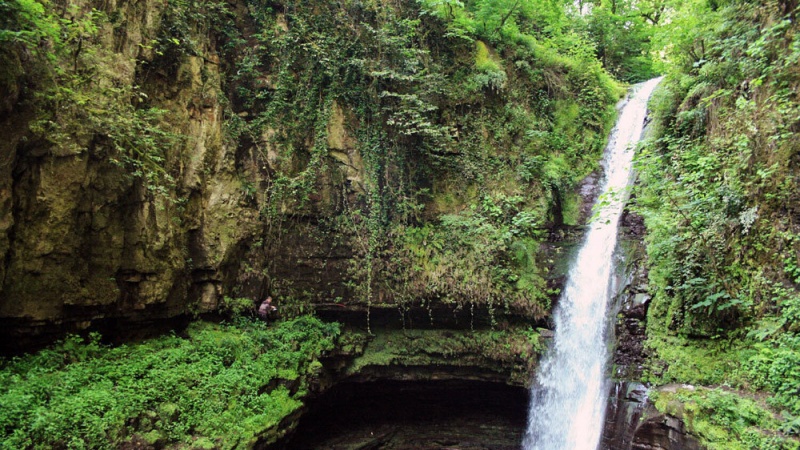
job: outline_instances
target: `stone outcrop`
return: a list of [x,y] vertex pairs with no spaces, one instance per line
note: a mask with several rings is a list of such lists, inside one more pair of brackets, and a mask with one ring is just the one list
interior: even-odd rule
[[641,378],[643,365],[645,361],[644,342],[646,335],[646,319],[650,298],[647,281],[648,274],[645,265],[645,252],[642,241],[644,230],[641,217],[626,209],[620,219],[620,262],[618,268],[618,276],[619,290],[614,307],[617,314],[613,329],[615,339],[614,352],[612,356],[613,376],[619,380],[637,380]]
[[[606,450],[702,450],[697,438],[688,431],[684,423],[683,418],[659,412],[648,398],[649,389],[640,383],[628,382],[616,382],[609,399],[609,407],[606,414],[606,422],[602,439],[602,448]],[[659,389],[672,389],[671,385]]]
[[[260,107],[239,88],[268,97],[279,87],[279,61],[262,57],[260,71],[249,80],[242,73],[241,55],[261,52],[252,11],[242,2],[167,7],[163,2],[96,2],[92,0],[64,0],[64,20],[96,26],[61,44],[67,48],[52,61],[42,55],[53,48],[30,49],[22,45],[3,46],[0,79],[0,332],[1,351],[19,351],[45,344],[69,332],[97,330],[114,341],[175,327],[195,316],[218,311],[223,297],[259,299],[271,294],[286,314],[315,309],[362,313],[373,305],[389,309],[405,308],[424,315],[433,308],[442,318],[487,301],[485,296],[466,293],[441,301],[448,292],[417,296],[417,290],[399,294],[386,288],[405,269],[385,255],[366,274],[364,244],[375,231],[366,227],[364,196],[369,192],[398,188],[373,179],[362,151],[363,118],[355,111],[362,106],[334,98],[318,114],[326,123],[318,130],[287,131],[291,124],[265,124],[257,135],[235,131],[253,120]],[[475,182],[465,190],[460,169],[446,169],[460,156],[459,143],[435,158],[446,159],[439,174],[411,166],[429,164],[419,152],[419,141],[388,129],[393,121],[381,116],[385,133],[393,132],[411,170],[387,163],[383,174],[414,185],[407,191],[430,193],[402,207],[416,208],[412,222],[438,223],[438,215],[458,213],[480,199]],[[555,299],[560,280],[557,268],[565,258],[558,245],[536,244],[524,259],[531,276],[524,281],[537,286],[540,305],[522,295],[502,306],[497,299],[479,307],[479,321],[544,320],[548,294]],[[505,179],[480,189],[506,196],[530,190],[530,208],[540,215],[561,207],[562,191],[548,194],[535,182]],[[292,28],[281,5],[264,5],[277,38]],[[450,57],[471,69],[472,46],[455,47]],[[505,114],[495,101],[468,107],[486,114]],[[455,124],[462,112],[441,111],[442,130]],[[148,154],[148,140],[166,140],[160,155]],[[563,239],[562,218],[544,226],[557,226],[552,240]],[[602,131],[588,127],[580,138],[597,140]],[[479,119],[478,139],[494,139]],[[53,78],[70,87],[62,100]],[[323,135],[325,154],[312,156]],[[315,164],[322,168],[304,175],[305,167]],[[422,292],[427,288],[422,277],[415,288]],[[593,192],[591,180],[580,189]],[[289,187],[278,196],[280,182]],[[518,74],[516,83],[530,83]],[[437,24],[425,24],[438,34]],[[464,139],[454,127],[454,139]],[[149,177],[169,177],[156,183]],[[418,7],[412,2],[398,9]],[[314,178],[302,185],[302,176]]]
[[614,324],[614,352],[612,356],[613,377],[617,380],[614,384],[609,399],[601,447],[607,450],[698,450],[702,448],[697,439],[688,432],[682,418],[660,413],[648,399],[649,388],[637,382],[628,381],[641,379],[643,367],[647,357],[644,342],[646,338],[647,312],[650,302],[645,255],[642,241],[645,231],[642,217],[633,212],[626,210],[620,220],[620,264],[618,270],[619,293],[616,300],[615,308],[618,312]]
[[[571,223],[584,223],[597,192],[597,171],[578,187],[573,179],[590,172],[604,139],[602,104],[592,125],[552,131],[582,148],[573,161],[559,155],[559,163],[576,169],[561,180],[540,180],[547,150],[525,141],[523,129],[539,101],[533,95],[548,97],[549,86],[534,86],[524,73],[513,74],[503,90],[518,84],[519,94],[504,100],[495,88],[443,105],[409,103],[425,112],[444,110],[439,117],[421,117],[454,132],[453,145],[425,156],[426,141],[391,129],[389,122],[402,122],[420,111],[391,111],[411,91],[406,85],[381,87],[366,106],[357,99],[332,98],[318,114],[323,123],[292,135],[281,121],[266,124],[257,132],[240,132],[260,111],[238,89],[250,82],[263,97],[276,95],[279,77],[300,77],[300,73],[280,73],[279,50],[264,51],[256,33],[286,34],[292,27],[281,4],[262,5],[274,21],[275,29],[257,29],[249,4],[225,1],[232,22],[219,26],[217,11],[173,10],[182,6],[147,0],[134,2],[62,0],[70,20],[81,22],[96,8],[98,30],[72,40],[61,69],[93,80],[76,84],[78,95],[64,112],[45,112],[51,90],[45,79],[55,72],[24,47],[1,49],[0,100],[0,293],[0,353],[17,352],[43,345],[71,332],[100,331],[106,339],[121,341],[180,327],[193,317],[216,314],[227,305],[225,297],[257,300],[272,294],[282,315],[312,312],[356,329],[312,376],[308,400],[319,399],[338,385],[393,383],[453,383],[514,394],[515,411],[510,421],[521,431],[527,400],[524,394],[544,345],[547,305],[557,297],[571,246],[583,231],[579,225],[566,226],[563,199],[581,203]],[[494,216],[463,216],[463,229],[504,227],[518,211],[520,223],[504,248],[492,248],[509,271],[525,265],[528,277],[521,279],[503,273],[510,291],[523,284],[537,285],[535,295],[516,295],[516,303],[471,292],[400,296],[386,287],[403,269],[392,257],[389,244],[373,261],[363,255],[376,230],[366,222],[387,220],[369,212],[380,207],[364,199],[397,189],[396,203],[386,203],[387,215],[405,207],[411,217],[403,226],[438,224],[441,216],[492,207]],[[392,135],[380,143],[403,156],[378,162],[380,174],[359,140],[377,133]],[[296,411],[271,430],[259,445],[269,446],[296,428],[305,409]],[[474,68],[472,45],[444,50],[468,72]],[[260,74],[243,81],[239,56],[259,54]],[[505,100],[518,101],[504,142],[487,125],[509,121]],[[115,129],[149,110],[159,110],[144,122],[153,128]],[[159,155],[147,155],[146,141],[171,134]],[[593,82],[582,75],[559,91],[581,90]],[[554,103],[576,111],[584,107],[570,94]],[[365,128],[362,107],[373,107],[377,126]],[[504,432],[507,422],[495,425],[511,449],[520,438]],[[469,282],[470,270],[461,270],[453,285]],[[528,158],[527,174],[516,173],[522,157]],[[484,411],[473,401],[480,429]],[[242,39],[227,40],[232,26]],[[437,23],[425,35],[445,32]],[[170,182],[148,178],[167,174]],[[476,173],[466,180],[462,168]],[[476,154],[463,156],[471,144]],[[472,113],[474,122],[460,121]],[[298,388],[288,379],[285,388]]]
[[609,396],[609,400],[601,442],[602,448],[606,450],[627,450],[631,448],[635,434],[639,426],[642,416],[647,405],[647,388],[639,383],[619,381],[615,383]]
[[[29,130],[42,113],[35,108],[33,93],[43,73],[24,48],[11,49],[11,60],[24,58],[17,77],[2,79],[0,97],[7,99],[0,114],[0,156],[5,162],[0,170],[0,324],[3,346],[7,350],[45,343],[65,332],[92,328],[116,334],[124,327],[126,335],[191,313],[213,310],[222,291],[223,269],[239,251],[238,245],[258,229],[258,210],[248,203],[242,187],[242,165],[254,165],[251,155],[237,155],[237,147],[223,141],[223,110],[219,93],[221,77],[216,45],[212,39],[198,39],[202,56],[186,55],[175,61],[172,73],[152,67],[157,58],[151,44],[162,32],[163,2],[148,1],[133,3],[104,2],[102,11],[115,17],[98,31],[95,44],[98,84],[107,82],[122,86],[141,86],[141,94],[169,113],[163,126],[182,138],[165,156],[165,167],[175,180],[167,195],[154,194],[141,179],[126,172],[130,169],[114,162],[109,142],[75,117],[64,128],[70,145],[60,144]],[[79,8],[100,5],[74,3]]]
[[697,439],[690,435],[686,430],[682,420],[672,416],[660,414],[645,418],[635,432],[632,444],[630,448],[633,450],[701,450],[702,448]]

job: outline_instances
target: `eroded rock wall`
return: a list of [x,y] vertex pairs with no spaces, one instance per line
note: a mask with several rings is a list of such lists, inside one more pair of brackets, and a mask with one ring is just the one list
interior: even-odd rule
[[[555,243],[583,220],[578,182],[595,169],[613,113],[614,86],[599,67],[537,57],[532,49],[518,43],[500,52],[474,35],[477,44],[451,35],[442,19],[420,11],[416,1],[379,6],[352,2],[197,2],[61,0],[34,18],[59,29],[56,35],[41,27],[38,41],[5,42],[0,50],[4,68],[0,78],[0,321],[4,350],[16,350],[48,342],[68,331],[98,330],[114,338],[125,338],[196,315],[218,311],[224,297],[257,300],[271,294],[285,316],[319,309],[364,314],[369,330],[371,309],[400,311],[398,323],[408,311],[445,317],[468,310],[482,313],[478,321],[491,327],[518,319],[543,322],[558,291],[562,243]],[[492,75],[476,65],[476,53],[489,48]]]
[[[2,85],[3,94],[21,92],[16,101],[4,106],[1,117],[3,163],[0,194],[0,272],[3,276],[0,309],[5,346],[25,345],[17,339],[45,342],[64,332],[87,328],[98,323],[108,331],[125,322],[146,324],[214,308],[221,292],[219,267],[234,254],[235,245],[257,229],[257,210],[244,203],[237,164],[247,163],[247,155],[236,156],[237,147],[223,141],[220,62],[212,32],[196,32],[200,53],[175,59],[172,74],[154,65],[158,58],[151,45],[164,32],[162,21],[168,5],[158,1],[133,2],[66,2],[74,20],[82,20],[91,8],[102,8],[103,18],[95,21],[101,26],[90,38],[91,57],[75,57],[75,65],[92,71],[94,85],[135,86],[140,98],[147,98],[150,105],[166,110],[161,127],[181,138],[164,153],[163,167],[175,180],[163,194],[155,192],[127,166],[118,163],[111,132],[83,122],[92,112],[64,116],[61,130],[69,136],[61,141],[34,129],[44,116],[39,95],[52,95],[53,88],[44,77],[53,76],[50,68],[23,46],[8,49],[21,62],[18,76]],[[99,95],[99,88],[85,87],[85,95]],[[95,106],[89,98],[86,108]]]

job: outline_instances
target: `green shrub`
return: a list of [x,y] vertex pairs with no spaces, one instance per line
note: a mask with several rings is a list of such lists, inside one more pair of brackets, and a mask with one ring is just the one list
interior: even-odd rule
[[800,442],[782,435],[778,433],[779,423],[773,413],[755,400],[721,389],[678,389],[676,393],[654,392],[651,399],[659,411],[682,417],[690,433],[698,437],[705,448],[712,450],[742,450],[759,449],[792,450],[800,448]]
[[220,301],[219,308],[220,312],[234,318],[251,315],[255,312],[256,306],[255,302],[250,298],[233,298],[226,296]]
[[[728,2],[689,2],[675,12],[669,53],[672,70],[652,100],[652,135],[636,157],[641,180],[636,189],[637,210],[645,217],[650,288],[654,296],[648,312],[649,381],[656,384],[673,382],[728,386],[738,389],[742,397],[759,396],[765,403],[756,405],[731,393],[699,391],[684,400],[690,401],[696,429],[711,448],[797,448],[797,442],[787,440],[778,432],[797,433],[797,418],[800,411],[800,348],[797,323],[800,300],[797,283],[797,183],[795,122],[800,108],[796,96],[787,92],[785,86],[797,84],[797,25],[780,2],[750,3],[736,0]],[[754,413],[756,406],[769,413]]]
[[97,336],[85,342],[75,337],[35,354],[1,361],[0,367],[0,440],[3,448],[116,448],[136,435],[150,442],[174,445],[214,446],[224,448],[247,448],[300,406],[307,387],[307,377],[320,355],[331,348],[339,331],[338,324],[325,324],[312,317],[304,316],[268,327],[264,322],[241,320],[235,325],[218,325],[198,322],[190,326],[187,339],[169,336],[113,348],[100,346]]
[[755,388],[767,390],[775,394],[774,398],[770,399],[770,403],[777,407],[788,410],[794,416],[800,416],[800,336],[785,334],[774,340],[754,345],[755,354],[746,360],[746,367]]

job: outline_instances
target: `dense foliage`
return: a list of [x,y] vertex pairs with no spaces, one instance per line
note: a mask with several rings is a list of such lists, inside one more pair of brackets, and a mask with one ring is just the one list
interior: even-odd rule
[[653,77],[661,64],[653,54],[663,18],[672,6],[672,2],[665,0],[596,0],[592,1],[526,0],[463,1],[455,0],[421,0],[421,2],[440,16],[450,20],[452,30],[461,34],[477,34],[494,43],[525,42],[536,47],[538,53],[555,53],[577,57],[589,57],[600,62],[607,71],[622,81],[642,81]]
[[[348,248],[347,298],[339,301],[363,306],[442,302],[457,308],[515,309],[536,317],[547,316],[554,293],[547,289],[546,257],[540,249],[549,232],[578,222],[576,183],[596,168],[620,91],[617,81],[638,82],[668,67],[668,76],[653,102],[653,137],[640,152],[636,210],[646,218],[652,304],[648,316],[649,383],[681,382],[728,387],[661,395],[656,406],[677,413],[673,402],[683,403],[691,430],[712,448],[793,448],[800,429],[800,248],[797,132],[800,119],[796,1],[749,2],[738,0],[481,0],[355,1],[169,1],[135,57],[121,58],[112,45],[129,23],[101,2],[0,0],[0,84],[30,116],[28,139],[62,158],[90,152],[93,162],[128,174],[127,184],[138,184],[173,200],[162,207],[181,208],[173,178],[183,170],[180,155],[185,137],[174,131],[164,108],[169,102],[148,76],[167,74],[176,80],[183,57],[207,58],[213,46],[222,79],[205,82],[201,97],[216,99],[225,111],[227,146],[255,155],[259,167],[237,167],[245,202],[258,208],[265,232],[251,247],[280,249],[285,230],[313,223],[314,236]],[[36,355],[2,362],[0,429],[7,448],[32,446],[109,447],[132,436],[150,443],[232,447],[249,443],[297,408],[319,355],[331,347],[337,329],[306,317],[272,327],[194,325],[187,339],[172,337],[112,349],[73,338]],[[329,292],[310,292],[267,276],[274,267],[264,268],[270,290],[286,300],[284,312],[297,307],[287,299],[331,300]],[[763,391],[768,396],[763,404],[750,398]]]
[[[654,136],[638,156],[642,182],[637,192],[637,206],[646,219],[651,288],[655,295],[648,314],[648,345],[652,354],[649,381],[660,383],[675,381],[711,385],[727,385],[747,391],[766,391],[772,394],[768,401],[781,415],[781,420],[768,426],[793,434],[798,433],[800,378],[798,262],[798,150],[797,127],[799,116],[797,61],[800,57],[794,3],[778,1],[754,3],[734,1],[728,2],[691,2],[674,12],[671,25],[674,37],[668,49],[672,71],[653,101],[655,121]],[[779,448],[750,442],[749,433],[731,433],[729,445],[698,429],[702,437],[717,448],[733,445],[743,448]],[[701,408],[714,410],[715,404],[697,400]]]
[[[388,304],[425,300],[521,308],[540,318],[548,313],[549,298],[538,247],[546,229],[576,223],[574,185],[595,168],[614,114],[612,106],[620,90],[578,35],[554,31],[566,21],[564,9],[554,4],[523,2],[494,5],[404,1],[390,6],[360,2],[295,2],[281,8],[254,0],[248,19],[263,31],[241,48],[229,86],[235,113],[228,124],[234,139],[255,144],[273,171],[267,186],[265,216],[287,228],[293,219],[303,223],[309,214],[322,214],[322,239],[331,236],[355,250],[348,275],[351,295],[344,301]],[[278,283],[272,287],[286,297],[306,297],[327,294],[299,291]],[[270,236],[271,245],[280,246],[280,236]]]
[[756,449],[787,450],[800,448],[800,442],[778,433],[764,433],[764,430],[773,430],[779,427],[781,421],[764,405],[757,400],[718,388],[714,389],[679,389],[675,392],[653,392],[651,399],[659,410],[682,418],[692,432],[701,437],[706,448],[710,450],[737,450]]
[[[619,1],[575,2],[535,0],[376,2],[265,2],[173,1],[156,16],[134,58],[111,50],[123,44],[128,18],[104,4],[66,2],[64,7],[33,0],[4,0],[0,43],[36,54],[37,65],[24,65],[33,95],[24,101],[38,115],[30,124],[31,135],[62,155],[91,153],[93,160],[122,167],[134,180],[171,201],[158,201],[179,221],[190,193],[175,184],[187,169],[177,161],[194,143],[170,120],[171,94],[151,84],[162,75],[177,77],[186,58],[219,58],[220,81],[203,72],[203,98],[215,99],[225,107],[228,146],[253,153],[260,167],[238,167],[242,190],[268,222],[267,246],[279,253],[282,235],[292,220],[316,216],[324,238],[333,236],[356,252],[350,263],[348,296],[367,304],[421,299],[520,308],[537,317],[547,315],[551,293],[546,288],[545,259],[538,250],[546,230],[576,223],[576,183],[594,169],[614,114],[612,106],[620,91],[608,72],[628,81],[652,75],[651,41],[662,5]],[[307,298],[320,295],[278,280],[268,288],[286,298]],[[425,236],[448,241],[453,246],[427,246]],[[433,264],[419,264],[423,253]],[[0,55],[11,65],[11,53]],[[218,54],[206,55],[212,46]]]
[[[418,329],[380,330],[370,341],[362,353],[346,369],[348,374],[357,374],[363,370],[371,371],[378,367],[395,367],[401,365],[411,372],[419,368],[462,368],[468,371],[470,367],[477,367],[507,376],[509,383],[524,385],[530,381],[530,376],[538,365],[538,355],[542,354],[544,349],[544,341],[536,330],[529,326],[513,326],[502,329],[445,330],[429,329]],[[343,335],[339,342],[346,353],[350,348],[362,344],[367,336],[363,333],[348,332]]]
[[31,355],[0,361],[0,444],[3,449],[38,448],[118,448],[122,442],[190,446],[194,448],[248,448],[267,431],[274,430],[285,417],[301,406],[311,377],[321,368],[318,358],[333,346],[339,331],[338,324],[324,324],[315,318],[304,316],[267,327],[266,323],[241,320],[234,326],[198,322],[190,326],[187,337],[167,336],[148,341],[111,348],[101,345],[96,334],[86,340],[73,336],[54,346]]

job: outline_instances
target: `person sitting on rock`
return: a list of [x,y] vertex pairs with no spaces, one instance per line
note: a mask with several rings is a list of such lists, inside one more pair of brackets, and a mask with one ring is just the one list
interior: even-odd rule
[[271,296],[268,296],[260,305],[258,309],[258,316],[263,319],[267,319],[270,314],[271,313],[277,310],[277,308],[271,304],[272,300]]

